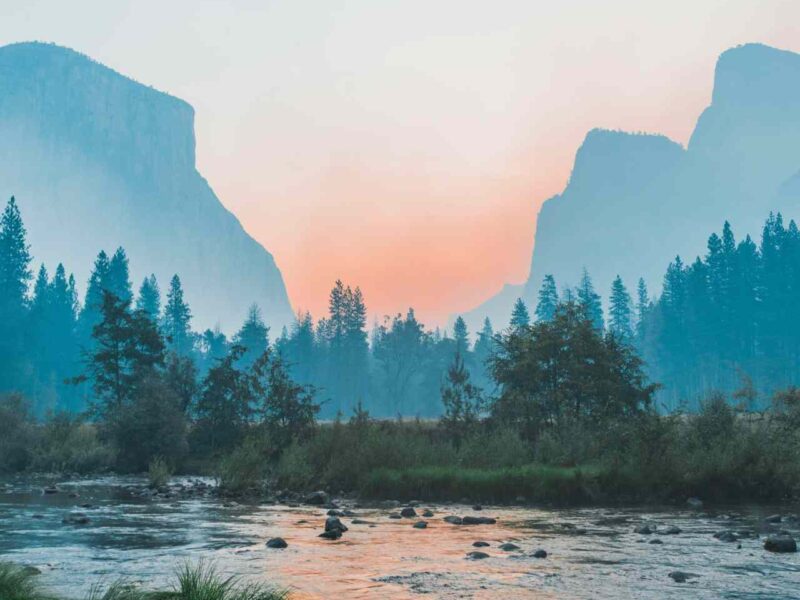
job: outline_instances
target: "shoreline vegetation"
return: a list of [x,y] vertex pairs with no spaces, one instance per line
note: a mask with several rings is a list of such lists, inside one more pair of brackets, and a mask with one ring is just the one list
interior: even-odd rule
[[[261,584],[245,583],[234,577],[218,573],[212,564],[199,563],[195,565],[186,564],[175,575],[176,583],[167,590],[157,591],[147,589],[121,580],[107,585],[96,584],[86,596],[84,600],[288,600],[290,596],[289,592],[272,586]],[[18,565],[8,562],[0,562],[0,599],[5,600],[63,600],[59,597],[50,595],[44,591],[37,578],[39,571],[35,568]]]
[[[125,251],[120,248],[111,258],[100,252],[81,308],[73,281],[60,266],[52,281],[42,267],[30,294],[31,258],[19,209],[12,197],[0,219],[0,324],[10,329],[0,340],[0,473],[146,473],[153,488],[164,486],[172,473],[214,474],[223,495],[260,497],[317,490],[376,499],[467,500],[476,502],[569,504],[681,502],[693,496],[714,502],[782,502],[800,497],[800,388],[760,389],[742,372],[739,389],[712,393],[666,408],[659,404],[660,385],[650,380],[639,352],[635,322],[631,299],[620,280],[615,283],[606,327],[601,300],[586,273],[578,288],[559,294],[552,276],[545,277],[533,320],[521,298],[514,306],[509,327],[495,334],[488,323],[472,345],[463,319],[456,319],[452,337],[430,334],[410,315],[379,326],[368,343],[365,302],[360,291],[337,281],[330,294],[330,316],[314,325],[309,315],[300,316],[293,331],[272,342],[256,306],[231,341],[219,332],[193,333],[190,310],[177,275],[172,279],[163,309],[156,279],[147,277],[134,299]],[[413,395],[435,419],[375,418],[369,411],[385,396],[399,408]],[[800,248],[800,232],[771,216],[764,237],[786,242],[780,265],[793,265],[789,246]],[[653,304],[642,289],[639,303],[653,319],[686,290],[669,284],[660,303]],[[771,344],[769,365],[793,360],[795,345]],[[55,396],[54,407],[66,398],[77,402],[71,411],[41,411],[44,391]],[[375,372],[385,379],[376,397],[367,381]],[[769,300],[788,310],[793,298],[785,295]],[[734,247],[728,227],[721,248]],[[46,370],[49,386],[39,386]],[[329,389],[310,384],[321,380]]]

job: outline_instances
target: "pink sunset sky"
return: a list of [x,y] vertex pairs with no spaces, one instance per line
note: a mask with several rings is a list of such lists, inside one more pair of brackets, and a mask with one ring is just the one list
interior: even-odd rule
[[198,168],[247,231],[273,253],[283,274],[293,306],[321,316],[334,279],[362,287],[372,316],[403,311],[412,304],[428,325],[445,324],[448,315],[473,308],[508,283],[527,278],[538,206],[566,185],[575,151],[589,129],[597,127],[662,133],[685,145],[702,109],[710,102],[715,58],[729,46],[756,41],[799,52],[800,2],[791,0],[555,1],[466,2],[461,0],[226,2],[195,1],[137,2],[1,0],[0,43],[39,39],[74,48],[137,80],[187,100],[196,108]]

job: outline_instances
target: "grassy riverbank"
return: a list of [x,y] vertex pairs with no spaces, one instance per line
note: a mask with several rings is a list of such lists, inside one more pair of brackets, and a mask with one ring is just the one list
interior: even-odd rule
[[[86,596],[86,600],[285,600],[289,598],[288,592],[263,585],[241,583],[237,579],[218,574],[212,566],[202,565],[186,566],[176,574],[176,583],[172,589],[159,591],[147,590],[128,585],[124,582],[118,582],[106,587],[95,586]],[[0,563],[0,600],[62,600],[45,593],[39,583],[37,571],[10,563]]]

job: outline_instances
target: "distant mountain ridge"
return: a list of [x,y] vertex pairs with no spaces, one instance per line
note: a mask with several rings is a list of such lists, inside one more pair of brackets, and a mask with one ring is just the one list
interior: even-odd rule
[[[660,292],[661,279],[668,263],[679,253],[686,262],[704,253],[708,231],[720,230],[724,220],[730,220],[737,237],[758,236],[768,212],[781,210],[788,219],[794,217],[800,204],[800,55],[758,44],[749,44],[724,51],[716,63],[712,101],[700,116],[687,148],[659,135],[647,135],[595,129],[589,132],[576,155],[572,173],[563,192],[543,202],[538,216],[530,271],[522,296],[533,311],[543,275],[554,274],[559,287],[576,285],[584,267],[589,271],[599,292],[607,299],[612,279],[619,273],[632,294],[639,277],[643,277],[653,292]],[[497,328],[506,327],[514,299],[493,298],[465,315],[473,332],[487,315]]]
[[52,270],[60,260],[84,288],[94,257],[101,248],[111,253],[120,244],[129,254],[135,289],[147,273],[155,272],[165,293],[171,274],[180,274],[198,329],[219,323],[229,332],[241,325],[249,305],[257,302],[273,331],[292,321],[293,315],[280,271],[271,254],[246,233],[236,217],[222,205],[195,165],[194,109],[186,102],[138,83],[74,51],[50,44],[24,43],[0,47],[0,195],[16,195],[27,226],[35,264],[43,262]]

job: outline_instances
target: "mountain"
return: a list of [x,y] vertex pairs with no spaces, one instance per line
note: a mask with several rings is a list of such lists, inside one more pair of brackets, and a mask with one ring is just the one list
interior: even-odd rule
[[244,319],[249,305],[257,302],[273,331],[292,321],[293,315],[281,275],[271,254],[247,234],[235,216],[222,205],[205,179],[198,172],[195,165],[194,109],[186,102],[140,84],[72,50],[42,43],[23,43],[0,47],[0,195],[17,197],[28,229],[35,265],[44,262],[52,272],[59,260],[84,285],[97,252],[104,248],[109,254],[122,245],[129,256],[134,289],[149,272],[155,273],[165,294],[171,274],[179,273],[198,328],[219,325],[233,332]]
[[[644,278],[652,292],[660,292],[661,279],[669,262],[679,253],[686,263],[704,253],[708,231],[720,230],[725,219],[729,220],[736,234],[758,237],[764,220],[771,210],[782,210],[787,220],[797,216],[800,199],[800,75],[800,55],[758,44],[748,44],[725,51],[716,62],[712,102],[701,114],[686,149],[664,137],[602,130],[590,131],[577,152],[571,176],[563,192],[545,201],[538,214],[530,272],[522,296],[533,311],[543,275],[553,273],[560,287],[576,285],[584,267],[589,271],[599,292],[607,299],[613,278],[619,273],[632,293],[640,276]],[[507,325],[514,298],[506,296],[493,298],[468,313],[468,324],[473,331],[487,315],[498,328]]]

